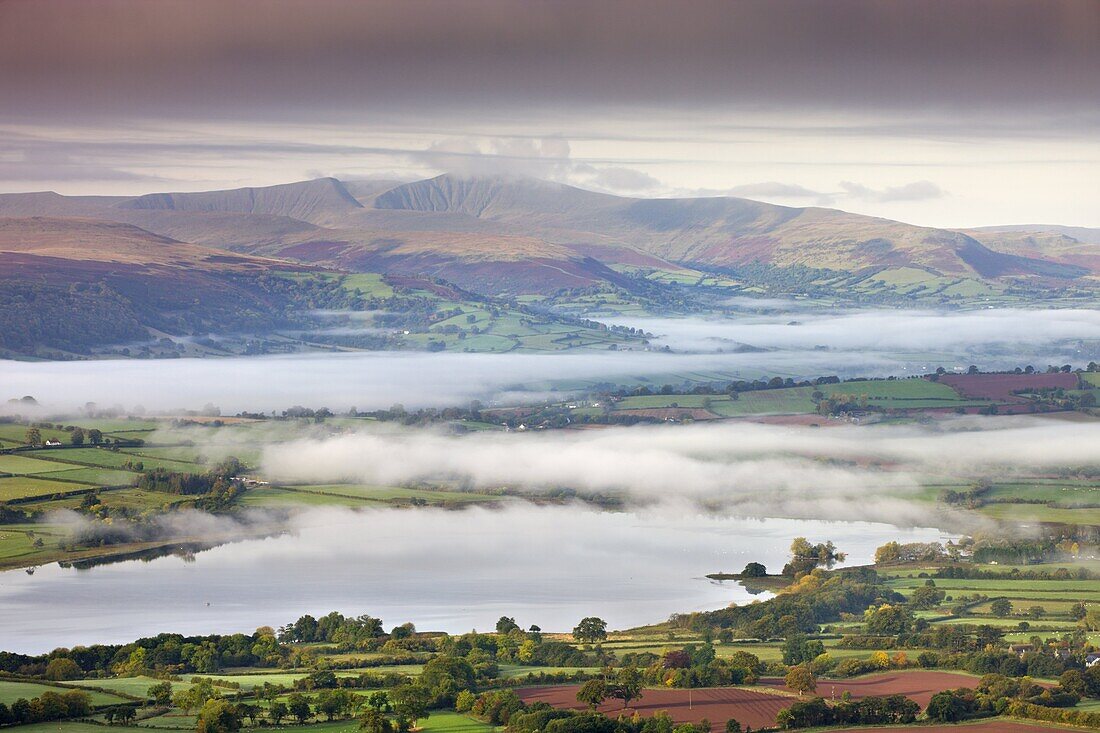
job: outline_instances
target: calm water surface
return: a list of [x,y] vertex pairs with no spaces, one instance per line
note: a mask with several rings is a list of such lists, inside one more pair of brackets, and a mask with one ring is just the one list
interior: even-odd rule
[[889,540],[912,541],[945,540],[947,536],[934,529],[900,529],[884,524],[720,517],[666,509],[615,513],[572,507],[527,505],[498,510],[471,509],[463,511],[383,509],[357,512],[316,509],[299,517],[294,533],[219,546],[189,558],[168,556],[148,561],[134,560],[80,570],[55,565],[39,567],[32,576],[21,570],[0,573],[0,649],[35,654],[61,646],[126,641],[160,632],[199,633],[249,632],[259,625],[282,625],[305,613],[320,615],[330,611],[381,616],[387,627],[412,620],[419,628],[452,632],[491,629],[500,615],[514,616],[523,627],[536,623],[546,630],[569,630],[582,616],[601,615],[613,629],[661,621],[674,612],[713,609],[754,598],[737,583],[716,583],[703,577],[710,572],[740,570],[748,560],[764,562],[772,572],[782,567],[792,537],[805,536],[816,542],[831,539],[849,555],[848,563],[869,562],[876,547]]

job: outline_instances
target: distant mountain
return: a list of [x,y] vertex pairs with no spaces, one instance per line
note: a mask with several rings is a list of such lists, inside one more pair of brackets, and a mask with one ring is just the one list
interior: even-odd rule
[[[907,282],[906,294],[926,280],[926,293],[937,293],[955,283],[1041,283],[1044,290],[1100,274],[1098,246],[1072,236],[1088,231],[1047,227],[1035,232],[1012,227],[963,231],[923,227],[831,209],[786,207],[738,198],[643,199],[614,196],[531,178],[441,176],[416,182],[315,180],[276,186],[195,193],[158,193],[135,197],[65,197],[51,192],[0,195],[0,215],[88,217],[131,224],[170,238],[236,252],[288,259],[347,270],[431,276],[449,280],[468,290],[490,295],[538,293],[606,285],[636,289],[646,284],[633,273],[659,273],[662,279],[689,283],[709,272],[760,283],[770,290],[801,289],[809,276],[827,290],[834,281],[843,297],[851,283],[868,278]],[[989,288],[966,286],[975,293]]]
[[117,208],[126,209],[209,213],[213,212],[273,215],[298,219],[313,223],[322,223],[350,209],[363,208],[358,200],[352,196],[341,182],[333,178],[323,178],[310,181],[265,187],[194,193],[166,193],[148,194],[119,203]]
[[988,247],[997,251],[1025,257],[1039,258],[1085,269],[1093,273],[1100,273],[1100,228],[1073,227],[1053,225],[1017,225],[1013,226],[979,228],[966,232]]
[[282,271],[309,271],[299,265],[188,244],[126,224],[90,219],[32,217],[28,218],[0,218],[0,352],[31,354],[51,349],[84,354],[93,346],[149,340],[154,330],[177,334],[266,328],[286,322],[288,308],[294,305],[293,286],[272,286],[271,274]]
[[959,232],[917,226],[824,208],[794,208],[729,197],[682,199],[635,199],[612,196],[540,181],[481,178],[464,179],[446,175],[399,186],[375,198],[375,207],[409,211],[458,213],[493,222],[526,227],[553,242],[577,245],[582,232],[594,237],[584,243],[586,252],[595,257],[599,244],[626,246],[686,267],[725,268],[754,263],[789,267],[795,265],[849,271],[871,268],[919,267],[936,274],[993,278],[1014,275],[1077,277],[1086,271],[1033,257],[993,251],[972,236]]
[[1060,235],[1074,240],[1081,243],[1094,244],[1100,244],[1100,228],[1081,227],[1057,225],[1025,224],[1023,225],[1007,225],[982,227],[971,230],[979,235],[986,235],[1006,233]]

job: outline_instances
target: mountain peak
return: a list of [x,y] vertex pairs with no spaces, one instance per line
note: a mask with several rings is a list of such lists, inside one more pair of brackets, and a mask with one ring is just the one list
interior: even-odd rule
[[480,218],[503,218],[513,215],[574,212],[624,201],[619,197],[587,191],[564,184],[531,177],[502,175],[467,175],[448,173],[439,176],[398,186],[377,197],[374,203],[375,208],[444,213],[459,213]]
[[163,210],[197,212],[227,212],[283,216],[315,222],[362,206],[340,181],[334,178],[327,177],[300,182],[263,187],[255,187],[195,193],[157,193],[140,196],[120,203],[118,208],[145,210]]

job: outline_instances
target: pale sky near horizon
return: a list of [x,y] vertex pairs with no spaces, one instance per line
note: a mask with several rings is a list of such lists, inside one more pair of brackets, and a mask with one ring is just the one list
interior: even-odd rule
[[734,195],[796,206],[828,206],[926,225],[952,227],[1028,223],[1100,227],[1100,3],[1093,0],[760,0],[679,2],[470,0],[270,1],[7,0],[0,3],[0,190],[122,195],[267,185],[321,176],[410,180],[444,172],[531,175],[627,196]]

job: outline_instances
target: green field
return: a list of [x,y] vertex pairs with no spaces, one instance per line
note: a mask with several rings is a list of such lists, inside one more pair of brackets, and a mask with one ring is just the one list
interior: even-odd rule
[[154,420],[121,418],[115,419],[95,418],[97,419],[80,420],[79,426],[86,430],[93,429],[98,429],[105,434],[126,434],[136,431],[151,431],[156,429],[162,424]]
[[433,503],[465,503],[501,500],[499,496],[470,492],[347,484],[329,484],[279,487],[296,492],[327,495],[379,502],[389,502],[416,499],[420,499]]
[[141,462],[146,470],[157,468],[164,468],[169,470],[185,472],[202,472],[206,468],[196,463],[151,457],[146,458],[123,452],[97,448],[83,448],[63,451],[59,451],[56,456],[57,460],[63,460],[71,464],[79,464],[111,468],[122,468],[128,463],[134,464]]
[[812,413],[817,407],[811,397],[814,387],[795,387],[769,390],[742,392],[737,400],[731,400],[728,395],[650,395],[626,397],[615,404],[615,411],[643,409],[680,408],[706,408],[720,416],[731,417],[755,414],[791,414]]
[[249,507],[260,507],[317,506],[342,506],[359,507],[377,505],[374,501],[341,496],[298,491],[279,487],[266,486],[247,489],[239,501],[242,506]]
[[[725,394],[708,395],[694,394],[646,395],[626,397],[615,404],[615,411],[669,408],[705,408],[722,417],[737,417],[758,414],[802,414],[815,412],[817,406],[811,395],[817,390],[826,397],[847,396],[856,399],[866,399],[868,407],[884,409],[922,409],[940,407],[985,406],[989,401],[964,399],[949,386],[920,378],[890,380],[863,380],[810,387],[792,387],[741,392],[735,401]],[[700,375],[680,375],[685,378]]]
[[[161,681],[154,678],[145,676],[137,676],[133,677],[126,677],[67,682],[62,684],[68,686],[79,687],[83,685],[88,685],[135,697],[144,698],[149,688]],[[173,691],[177,692],[189,687],[191,683],[172,681]]]
[[381,274],[375,273],[356,273],[345,275],[342,284],[345,289],[351,291],[359,290],[365,295],[383,298],[392,296],[394,292],[391,286],[385,283]]
[[[132,488],[103,491],[98,492],[98,497],[101,504],[110,508],[126,508],[140,512],[160,509],[166,506],[192,501],[195,497]],[[83,494],[60,499],[29,502],[25,504],[25,508],[48,510],[65,508],[70,509],[78,508],[84,498]]]
[[[47,691],[63,693],[67,690],[58,686],[11,680],[0,680],[0,702],[9,706],[18,699],[23,698],[29,699],[38,696]],[[90,690],[86,690],[91,697],[93,706],[116,704],[124,702],[125,698],[101,692]]]
[[123,448],[120,452],[143,458],[154,458],[193,463],[203,463],[199,459],[201,452],[196,448],[188,446],[175,446],[171,447],[155,447]]
[[242,690],[250,690],[256,687],[261,687],[266,682],[275,685],[292,686],[294,682],[307,676],[306,673],[295,673],[273,672],[272,673],[236,674],[231,675],[225,674],[210,674],[196,675],[201,677],[238,683]]
[[59,470],[64,467],[48,460],[40,460],[23,455],[3,454],[0,458],[0,473],[21,475],[45,473]]
[[947,402],[959,401],[963,399],[950,386],[921,378],[894,380],[864,380],[828,385],[823,385],[818,388],[827,395],[834,394],[866,395],[873,400],[881,399],[904,400],[941,400]]
[[[1090,581],[1074,580],[1025,580],[1003,579],[938,579],[934,580],[936,587],[947,592],[979,592],[989,595],[1000,593],[1022,593],[1051,594],[1062,593],[1091,596],[1095,595],[1100,601],[1100,585]],[[922,578],[899,578],[890,582],[891,587],[901,592],[923,586],[928,579]],[[1067,563],[1059,567],[1068,567]]]
[[[0,560],[12,560],[32,555],[44,549],[51,548],[56,549],[59,543],[67,534],[67,530],[57,525],[41,524],[5,524],[0,526]],[[33,545],[39,538],[45,547],[37,548]]]
[[[62,721],[17,726],[20,733],[103,733],[107,729],[103,724]],[[108,729],[114,731],[124,731],[130,733],[137,733],[143,729],[136,727],[115,726]]]
[[86,488],[78,484],[40,479],[29,477],[18,476],[0,478],[0,501],[10,501],[16,499],[50,495]]
[[529,674],[533,674],[537,675],[541,673],[548,674],[586,672],[591,673],[598,672],[600,668],[596,667],[557,667],[499,664],[501,678],[509,679],[523,677]]
[[1042,522],[1076,525],[1100,525],[1100,508],[1062,508],[1039,504],[990,504],[983,506],[980,510],[982,514],[995,519],[1030,524]]
[[74,481],[101,486],[118,486],[131,485],[138,478],[139,474],[128,471],[104,468],[74,467],[70,463],[70,467],[60,470],[55,470],[48,473],[37,474],[37,478],[56,479],[66,481]]
[[1092,504],[1100,504],[1100,484],[1090,481],[1036,479],[1028,482],[995,483],[982,498],[992,500],[1008,498],[1036,500],[1056,503],[1061,505]]
[[192,731],[196,730],[197,720],[197,715],[193,713],[189,714],[177,709],[173,709],[163,715],[142,719],[139,723],[142,728],[167,729],[176,729]]
[[[25,444],[25,437],[29,426],[24,424],[12,423],[4,423],[0,422],[0,439],[12,441],[21,445]],[[62,443],[69,444],[70,433],[63,430],[52,428],[38,428],[43,440],[52,439],[60,440]]]

